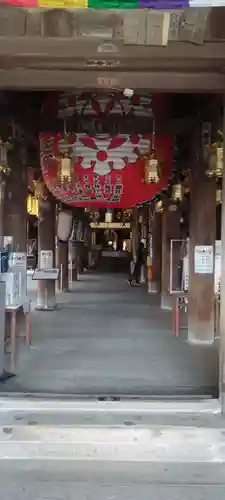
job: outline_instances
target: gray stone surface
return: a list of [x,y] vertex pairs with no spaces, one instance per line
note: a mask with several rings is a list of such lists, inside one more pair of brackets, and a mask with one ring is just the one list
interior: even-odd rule
[[137,500],[140,498],[143,500],[149,500],[149,498],[158,498],[158,500],[210,500],[213,496],[218,500],[224,500],[225,490],[225,486],[171,486],[147,485],[127,485],[121,486],[93,485],[69,483],[63,484],[56,482],[48,484],[39,482],[32,483],[29,481],[28,485],[11,483],[7,484],[2,484],[0,488],[1,496],[2,500],[14,500],[15,496],[19,500],[27,500],[31,498],[35,500]]
[[171,314],[160,309],[157,297],[149,296],[145,287],[134,287],[130,289],[126,283],[126,278],[120,275],[85,275],[80,282],[75,283],[72,292],[58,296],[59,308],[57,312],[32,312],[32,345],[30,349],[26,348],[23,341],[19,340],[19,350],[17,362],[17,376],[0,387],[0,391],[76,394],[115,395],[139,395],[143,396],[200,393],[211,393],[217,382],[217,354],[215,348],[188,345],[186,341],[186,333],[182,332],[182,337],[176,339],[172,333]]
[[194,466],[191,477],[186,467],[177,465],[171,469],[167,466],[143,464],[112,464],[107,468],[104,463],[94,464],[81,463],[74,465],[69,462],[59,463],[49,462],[41,463],[33,467],[25,463],[1,462],[0,481],[0,492],[1,500],[31,500],[88,500],[147,500],[151,499],[166,500],[212,500],[223,500],[225,493],[224,479],[225,473],[218,463],[215,468],[210,463],[210,469],[200,464]]

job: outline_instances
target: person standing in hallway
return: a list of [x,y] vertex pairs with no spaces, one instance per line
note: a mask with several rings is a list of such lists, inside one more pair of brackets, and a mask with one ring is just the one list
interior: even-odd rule
[[136,261],[134,264],[134,265],[133,269],[130,269],[130,275],[128,281],[129,285],[132,286],[132,283],[134,279],[136,283],[136,285],[140,285],[141,269],[141,268],[144,263],[144,256],[145,250],[144,243],[141,241],[138,248],[137,254]]

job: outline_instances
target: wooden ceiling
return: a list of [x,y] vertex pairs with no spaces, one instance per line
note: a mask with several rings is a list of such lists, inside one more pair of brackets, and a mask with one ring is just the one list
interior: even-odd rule
[[190,41],[180,41],[184,34],[177,32],[177,40],[170,34],[167,46],[131,45],[125,43],[123,29],[123,12],[76,10],[72,12],[51,9],[44,12],[39,9],[30,10],[0,6],[0,88],[15,90],[56,90],[80,88],[105,88],[122,89],[128,86],[142,91],[161,92],[224,92],[225,86],[225,8],[209,9],[209,16],[203,43],[190,43]]

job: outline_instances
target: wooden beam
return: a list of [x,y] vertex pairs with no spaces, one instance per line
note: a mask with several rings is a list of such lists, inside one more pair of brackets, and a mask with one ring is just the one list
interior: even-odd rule
[[5,56],[8,58],[13,56],[38,58],[51,58],[54,60],[61,58],[64,60],[76,58],[90,57],[101,59],[109,59],[124,58],[135,59],[141,57],[165,60],[170,58],[176,60],[186,58],[186,60],[190,59],[225,60],[225,41],[219,42],[206,42],[202,45],[195,45],[185,42],[169,42],[168,46],[164,47],[130,46],[125,46],[122,40],[110,40],[114,47],[114,52],[99,52],[99,46],[103,44],[102,39],[91,38],[87,40],[76,38],[61,38],[31,37],[27,36],[21,37],[15,37],[6,36],[0,38],[0,57]]
[[222,92],[225,87],[225,75],[221,74],[201,72],[202,73],[156,72],[144,72],[92,71],[75,72],[46,70],[46,71],[15,69],[13,70],[0,70],[0,88],[5,89],[17,90],[28,89],[32,90],[46,89],[50,90],[82,88],[91,89],[97,88],[108,89],[122,89],[127,87],[137,89],[145,89],[149,91],[166,92],[186,92],[190,93],[205,92],[209,93]]

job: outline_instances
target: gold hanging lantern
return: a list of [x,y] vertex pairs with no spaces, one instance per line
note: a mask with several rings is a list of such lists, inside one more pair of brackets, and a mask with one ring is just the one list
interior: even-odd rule
[[162,200],[158,200],[155,204],[155,211],[158,213],[162,213],[163,211],[163,204]]
[[105,215],[105,223],[111,224],[112,222],[113,216],[113,212],[110,210],[106,210]]
[[220,143],[214,142],[210,148],[209,147],[207,158],[208,156],[208,166],[206,172],[207,177],[211,178],[214,177],[221,178],[223,174],[223,147],[222,143]]
[[59,150],[60,154],[56,157],[58,168],[57,177],[61,184],[63,184],[68,181],[69,183],[78,181],[77,179],[74,166],[76,161],[76,157],[74,147],[70,142],[70,137],[66,129],[66,122],[64,122],[64,134],[63,138],[59,141]]
[[47,190],[44,182],[42,178],[39,179],[33,182],[34,186],[34,190],[35,198],[38,199],[47,200]]
[[152,152],[149,157],[145,158],[144,171],[144,180],[146,184],[158,183],[159,181],[159,163],[155,153],[153,152]]
[[100,218],[100,214],[99,211],[90,211],[90,212],[89,216],[91,221],[95,223],[98,223]]
[[148,153],[142,154],[138,151],[139,157],[140,159],[144,161],[144,180],[145,184],[147,184],[158,183],[160,179],[160,163],[157,157],[155,149],[155,121],[153,118],[153,125],[152,142],[150,151]]
[[27,213],[34,216],[38,217],[39,213],[39,208],[38,199],[34,196],[31,194],[29,194],[27,198]]
[[172,186],[172,193],[171,197],[172,201],[177,202],[181,202],[183,198],[183,187],[181,183],[177,183],[173,185]]
[[65,181],[67,182],[71,182],[73,175],[72,168],[73,170],[72,159],[69,155],[69,153],[64,153],[66,154],[62,157],[59,157],[58,160],[58,173],[60,180],[60,181],[62,185]]
[[216,156],[216,165],[215,174],[217,178],[222,178],[223,174],[223,147],[217,147]]
[[2,172],[7,175],[8,175],[11,173],[11,169],[8,164],[8,153],[12,148],[12,144],[8,141],[4,142],[0,137],[0,172]]
[[219,187],[216,191],[216,203],[217,205],[221,205],[222,201],[222,189],[220,188]]

